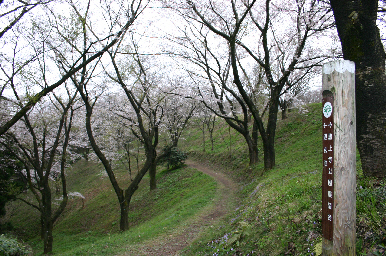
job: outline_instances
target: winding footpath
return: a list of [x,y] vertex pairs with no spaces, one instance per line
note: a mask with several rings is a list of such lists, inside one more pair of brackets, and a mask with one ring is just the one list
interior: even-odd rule
[[179,255],[179,252],[190,245],[192,241],[193,241],[199,237],[201,233],[209,228],[227,214],[234,201],[234,196],[237,189],[237,184],[234,182],[224,174],[209,166],[191,160],[187,160],[186,163],[189,167],[194,168],[214,178],[218,185],[217,194],[215,198],[214,206],[207,211],[196,216],[187,225],[182,228],[180,228],[175,232],[166,236],[162,236],[154,240],[146,246],[141,248],[141,254],[146,255]]

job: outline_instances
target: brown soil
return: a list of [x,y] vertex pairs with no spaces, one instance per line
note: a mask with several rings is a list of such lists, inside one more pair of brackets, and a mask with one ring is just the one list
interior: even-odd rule
[[218,184],[217,198],[214,207],[198,216],[191,222],[182,228],[174,232],[151,241],[137,250],[136,255],[155,255],[159,256],[180,255],[180,251],[189,246],[193,241],[199,237],[202,232],[209,228],[227,214],[234,200],[234,195],[238,185],[224,174],[220,172],[217,168],[207,166],[207,165],[190,160],[186,160],[186,164],[214,178]]

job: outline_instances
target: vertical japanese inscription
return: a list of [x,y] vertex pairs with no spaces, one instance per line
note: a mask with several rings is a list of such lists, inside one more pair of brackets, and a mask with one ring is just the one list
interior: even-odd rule
[[323,124],[323,165],[322,188],[322,229],[324,239],[333,240],[333,232],[334,192],[334,118],[333,120],[334,105],[332,93],[325,91],[323,94],[323,116],[322,120]]

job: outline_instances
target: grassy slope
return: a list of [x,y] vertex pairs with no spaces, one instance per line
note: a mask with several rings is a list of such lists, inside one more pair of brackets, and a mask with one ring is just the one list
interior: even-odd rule
[[[321,253],[321,186],[322,168],[321,163],[322,155],[321,146],[322,142],[321,123],[321,104],[313,104],[307,107],[307,113],[299,113],[295,110],[287,120],[278,122],[276,141],[276,167],[262,175],[263,171],[263,163],[259,164],[252,169],[247,168],[248,161],[242,138],[233,133],[232,143],[225,143],[221,133],[225,135],[225,128],[220,128],[216,138],[216,147],[212,153],[207,143],[206,153],[202,153],[202,148],[197,145],[190,154],[200,159],[204,158],[211,162],[223,165],[226,170],[237,179],[245,183],[239,197],[243,198],[238,207],[223,225],[200,241],[196,241],[194,245],[185,252],[189,255],[222,255],[237,252],[241,255],[253,254],[258,255],[315,255]],[[386,190],[384,184],[374,189],[371,180],[363,178],[360,168],[360,162],[358,157],[358,185],[357,216],[358,228],[357,251],[358,255],[369,252],[382,253],[386,242],[385,224],[386,220]],[[188,136],[186,145],[193,145]]]
[[[219,165],[231,176],[242,184],[239,194],[239,205],[224,222],[213,228],[184,251],[186,255],[222,255],[237,252],[241,255],[253,254],[258,255],[310,255],[320,251],[321,239],[321,158],[321,104],[314,104],[307,107],[308,113],[291,112],[287,120],[278,122],[276,141],[276,168],[261,175],[263,171],[262,163],[249,169],[245,144],[242,137],[231,130],[220,120],[215,128],[215,149],[211,151],[208,133],[206,137],[206,153],[202,152],[202,132],[198,129],[188,128],[180,145],[185,150],[190,152],[191,157]],[[142,183],[133,200],[130,215],[132,226],[129,232],[118,233],[119,211],[116,199],[107,178],[102,176],[103,168],[99,165],[80,162],[69,173],[69,181],[70,191],[78,191],[85,195],[84,208],[80,198],[71,200],[65,214],[55,227],[54,251],[63,255],[136,255],[138,247],[148,244],[163,233],[179,230],[196,214],[210,206],[216,189],[213,179],[187,168],[171,172],[163,172],[159,174],[159,189],[149,193],[147,177]],[[362,177],[359,170],[358,186],[362,187],[358,192],[358,234],[357,253],[379,250],[385,245],[384,224],[386,220],[385,210],[386,194],[385,186],[373,189],[374,181]],[[37,214],[24,206],[20,206],[13,211],[16,229],[28,239],[38,231]],[[41,241],[36,238],[29,241],[34,248],[41,251]]]
[[217,136],[215,143],[216,147],[213,152],[207,149],[205,154],[199,153],[203,149],[193,150],[192,155],[200,158],[204,157],[213,162],[224,163],[234,171],[233,176],[244,183],[240,196],[244,198],[239,206],[229,218],[226,224],[207,237],[209,244],[205,241],[198,241],[188,250],[186,254],[207,254],[233,252],[237,251],[244,254],[253,252],[263,255],[279,255],[287,252],[295,246],[297,251],[309,252],[316,241],[310,241],[320,232],[319,228],[321,197],[321,173],[320,160],[322,156],[320,148],[321,142],[320,116],[316,110],[320,106],[312,104],[309,113],[305,114],[291,113],[289,120],[279,121],[276,140],[277,165],[274,169],[259,176],[263,171],[263,163],[259,164],[252,169],[247,168],[248,161],[242,138],[231,131],[233,143],[225,143],[222,134],[229,133],[226,127]]
[[[68,183],[69,191],[78,191],[84,195],[86,199],[76,198],[70,200],[65,212],[55,225],[54,232],[54,253],[58,255],[120,255],[124,254],[135,255],[130,252],[135,250],[136,246],[162,234],[170,232],[203,209],[211,204],[212,200],[215,196],[216,184],[212,178],[194,170],[187,168],[171,171],[163,171],[158,174],[158,187],[156,191],[149,192],[149,178],[145,177],[133,198],[130,206],[129,219],[131,226],[130,231],[119,233],[119,208],[116,197],[101,165],[90,162],[80,161],[68,171]],[[11,220],[16,232],[33,247],[34,251],[38,253],[42,252],[42,242],[38,237],[39,231],[38,213],[25,205],[17,203],[13,207]],[[122,170],[117,174],[123,176]]]

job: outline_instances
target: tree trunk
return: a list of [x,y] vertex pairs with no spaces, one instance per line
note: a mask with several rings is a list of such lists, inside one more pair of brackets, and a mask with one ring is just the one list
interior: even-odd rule
[[155,190],[157,188],[156,181],[156,161],[153,161],[151,165],[149,170],[150,182],[150,190]]
[[203,152],[207,151],[206,150],[205,147],[205,125],[203,122],[202,126],[203,124],[202,130],[202,134],[203,148]]
[[251,141],[251,143],[248,143],[249,157],[249,166],[251,166],[257,163],[258,163],[258,149],[256,144]]
[[125,231],[129,229],[129,223],[128,219],[129,205],[131,198],[129,199],[125,197],[127,196],[123,196],[123,202],[119,202],[120,204],[120,229],[121,231]]
[[257,163],[258,163],[258,152],[257,141],[257,137],[255,136],[250,137],[249,133],[245,133],[241,134],[243,135],[248,146],[249,164],[249,166],[251,166]]
[[44,237],[44,254],[48,254],[52,253],[53,243],[53,235],[52,233],[53,229],[53,225],[51,221],[49,220],[45,225],[44,232],[45,230]]
[[289,105],[290,105],[288,100],[284,99],[280,99],[282,100],[279,99],[279,103],[280,108],[282,111],[282,120],[288,119],[287,118],[287,112]]
[[357,145],[361,158],[363,171],[365,176],[382,177],[386,177],[386,93],[385,54],[376,22],[377,18],[378,0],[365,1],[331,0],[330,2],[333,10],[339,36],[341,41],[344,58],[355,62],[356,66],[355,80],[356,86],[357,131]]
[[282,108],[282,120],[288,119],[287,118],[287,109],[289,108],[286,107],[284,108]]
[[[363,172],[366,177],[376,177],[381,178],[386,177],[386,93],[386,89],[384,85],[386,81],[384,71],[380,72],[372,69],[372,74],[366,74],[363,79],[359,78],[360,75],[356,75],[356,84],[357,99],[360,103],[356,103],[357,109],[357,144],[361,158]],[[366,85],[368,83],[378,84],[371,89],[371,85]],[[378,91],[377,95],[373,94]],[[361,72],[365,72],[363,68]]]
[[271,102],[269,108],[269,114],[267,124],[267,128],[264,134],[264,135],[261,136],[263,141],[264,155],[264,168],[267,170],[274,168],[275,164],[276,164],[275,153],[275,137],[277,121],[278,112],[279,104],[279,97],[276,95],[279,95],[276,90],[272,90],[271,94]]
[[254,164],[258,163],[258,149],[257,145],[258,139],[258,125],[254,118],[254,120],[252,130],[252,132],[251,145],[248,144],[249,152],[250,163],[249,164],[250,166]]
[[265,143],[263,143],[264,155],[264,168],[265,170],[269,170],[273,168],[275,165],[275,155],[274,142],[272,142],[272,138],[267,138],[267,142]]
[[172,145],[173,147],[177,147],[178,146],[179,136],[177,133],[177,131],[174,135],[173,137],[172,135]]
[[53,229],[52,215],[51,200],[51,191],[48,185],[48,184],[43,187],[42,192],[42,202],[43,206],[41,210],[42,232],[42,236],[44,243],[44,254],[48,254],[52,252],[53,242],[53,237],[52,233]]
[[127,157],[127,160],[129,172],[130,180],[132,180],[132,174],[131,159],[130,147],[130,143],[126,143],[128,144],[125,144],[125,148]]
[[119,197],[117,198],[121,198],[119,203],[120,203],[121,212],[120,227],[120,231],[124,231],[128,230],[129,226],[128,217],[129,207],[131,200],[131,199],[137,189],[140,182],[144,176],[151,167],[152,163],[156,161],[152,158],[147,157],[145,164],[135,177],[133,181],[132,181],[127,189],[121,192]]
[[214,149],[214,142],[213,135],[213,131],[210,131],[210,135],[211,147],[211,151],[215,150]]

